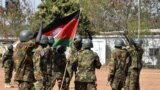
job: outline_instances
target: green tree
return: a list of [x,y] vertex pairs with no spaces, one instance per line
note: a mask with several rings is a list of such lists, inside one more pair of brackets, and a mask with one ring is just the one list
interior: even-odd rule
[[21,1],[21,2],[20,4],[19,0],[15,1],[17,2],[10,3],[4,8],[3,9],[2,11],[1,9],[0,20],[1,25],[0,27],[2,28],[0,28],[2,32],[1,34],[6,37],[10,36],[8,35],[18,36],[20,31],[26,29],[28,29],[26,25],[27,25],[27,18],[30,16],[31,10],[29,3],[25,0]]
[[[32,22],[32,26],[35,30],[38,26],[39,21],[40,22],[44,22],[44,26],[48,25],[51,22],[55,19],[64,17],[80,9],[79,3],[78,3],[74,0],[42,0],[40,5],[38,6],[38,10],[32,18],[31,22],[32,21],[34,20],[33,24]],[[82,10],[80,17],[80,20],[79,27],[77,31],[79,34],[83,35],[85,34],[84,31],[85,30],[91,31],[90,26],[90,20],[89,22],[88,18]]]
[[[115,31],[127,29],[130,33],[134,33],[137,34],[138,24],[138,1],[136,0],[79,0],[82,10],[86,13],[88,17],[91,22],[91,25],[92,29],[95,29],[95,31],[103,31],[101,32],[110,31]],[[145,34],[148,33],[149,29],[152,28],[159,28],[160,18],[159,20],[160,14],[160,1],[158,0],[140,0],[141,2],[141,34]]]

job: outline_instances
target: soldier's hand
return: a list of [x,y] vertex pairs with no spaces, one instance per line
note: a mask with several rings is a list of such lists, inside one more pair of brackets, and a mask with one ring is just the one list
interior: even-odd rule
[[109,83],[113,78],[113,75],[108,75],[108,79],[107,79]]
[[46,84],[47,80],[47,78],[45,76],[42,80],[44,86]]
[[73,71],[77,71],[78,62],[73,62],[72,65],[72,69]]

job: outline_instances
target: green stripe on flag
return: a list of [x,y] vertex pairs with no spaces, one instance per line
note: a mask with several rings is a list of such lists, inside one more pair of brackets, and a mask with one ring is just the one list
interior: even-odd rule
[[69,39],[56,39],[55,37],[55,40],[53,44],[53,46],[61,45],[70,46],[71,46],[71,40]]

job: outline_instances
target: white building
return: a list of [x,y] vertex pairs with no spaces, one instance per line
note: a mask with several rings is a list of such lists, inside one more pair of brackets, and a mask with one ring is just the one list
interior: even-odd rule
[[[93,50],[98,53],[98,54],[100,57],[101,63],[104,64],[106,63],[107,59],[109,59],[112,51],[113,51],[114,47],[114,42],[115,40],[120,38],[124,39],[124,37],[119,35],[109,35],[105,36],[97,36],[93,37],[93,42],[94,46],[92,50]],[[153,35],[149,35],[142,37],[142,38],[144,42],[143,47],[144,45],[144,49],[143,60],[145,63],[151,63],[152,65],[156,65],[157,59],[155,58],[155,54],[158,53],[159,53],[160,43],[160,35],[156,35],[152,36]]]

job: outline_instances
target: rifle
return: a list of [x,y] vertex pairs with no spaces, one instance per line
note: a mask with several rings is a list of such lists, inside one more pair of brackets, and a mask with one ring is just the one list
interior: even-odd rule
[[127,36],[124,30],[123,35],[126,39],[130,47],[134,47],[136,50],[137,47],[132,38],[131,37],[130,38],[128,34]]
[[93,39],[91,33],[87,30],[83,30],[88,34],[88,37],[91,41]]
[[8,51],[3,55],[2,60],[2,67],[4,67],[5,62],[9,59],[11,59],[11,56],[10,51]]
[[42,35],[43,23],[42,21],[40,24],[40,27],[37,35],[35,41],[37,42],[35,43],[39,43],[41,39]]
[[2,67],[1,65],[2,69],[4,66],[4,62],[5,64],[6,59],[2,59]]

